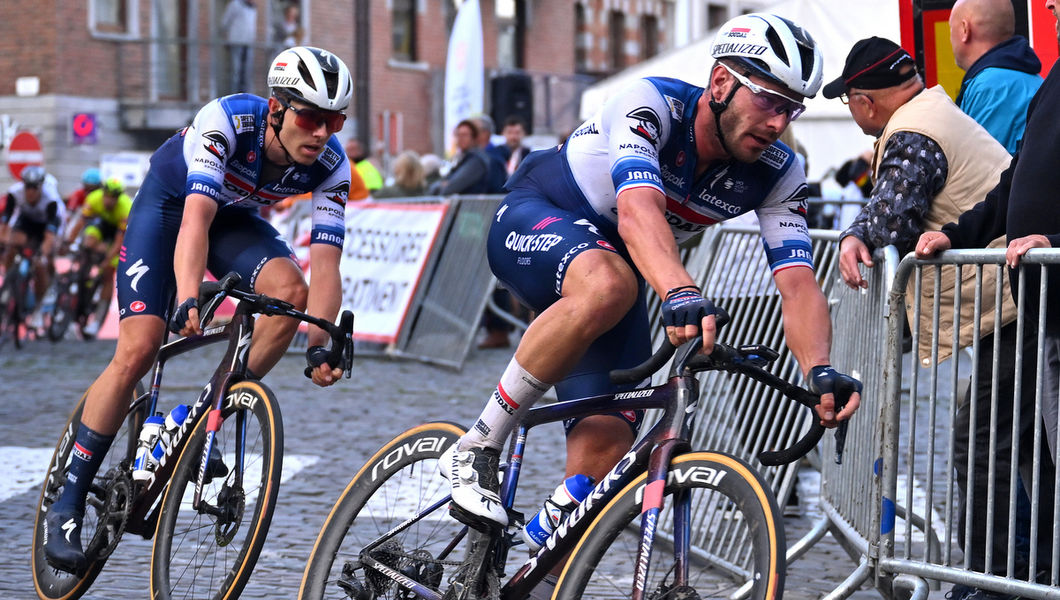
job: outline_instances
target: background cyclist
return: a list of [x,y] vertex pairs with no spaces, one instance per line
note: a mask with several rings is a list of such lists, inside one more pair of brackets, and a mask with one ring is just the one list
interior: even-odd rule
[[79,277],[82,284],[86,281],[93,262],[98,265],[102,282],[102,291],[95,318],[89,321],[82,332],[85,337],[95,337],[107,315],[114,286],[114,275],[118,262],[118,257],[124,238],[132,200],[125,192],[125,188],[120,179],[111,177],[103,184],[102,188],[94,190],[87,195],[75,221],[66,235],[63,246],[65,251],[81,236]]
[[[269,99],[242,93],[214,100],[201,109],[190,126],[172,137],[153,154],[149,171],[133,202],[118,270],[119,335],[113,359],[88,390],[66,482],[61,497],[48,509],[44,548],[47,561],[56,568],[79,573],[87,564],[80,540],[86,493],[124,417],[126,403],[137,381],[149,370],[167,327],[184,335],[200,333],[196,296],[207,267],[217,277],[234,270],[242,276],[242,288],[282,299],[315,316],[333,321],[341,303],[340,259],[345,230],[344,209],[351,173],[340,143],[331,135],[342,128],[352,93],[352,81],[346,65],[332,53],[317,48],[297,47],[284,50],[274,59],[268,73]],[[308,286],[280,234],[258,214],[258,207],[311,191],[314,205],[310,252],[312,282]],[[285,317],[258,318],[248,364],[255,377],[264,376],[281,358],[297,328],[297,322]],[[328,333],[310,325],[308,354],[314,384],[328,386],[341,377],[341,370],[323,363]],[[178,308],[169,314],[175,291]]]
[[70,195],[66,200],[66,207],[69,214],[72,214],[82,207],[88,194],[100,188],[102,184],[101,171],[97,168],[89,168],[82,173],[81,180],[81,187],[74,191]]
[[[755,210],[761,223],[763,244],[782,300],[787,342],[806,376],[823,396],[818,412],[823,424],[831,427],[853,415],[860,397],[855,393],[837,415],[831,390],[837,380],[851,380],[829,367],[831,327],[826,300],[815,279],[805,216],[807,194],[804,175],[793,151],[776,140],[803,108],[802,99],[815,95],[821,83],[822,58],[811,36],[790,21],[768,14],[748,14],[725,23],[712,46],[713,64],[707,90],[673,79],[643,78],[608,101],[598,114],[574,131],[562,148],[532,153],[507,183],[508,195],[500,206],[489,233],[488,252],[491,267],[503,284],[539,314],[525,333],[514,356],[474,427],[440,458],[439,469],[452,485],[453,517],[480,528],[508,521],[497,494],[498,451],[517,422],[553,384],[560,400],[616,391],[607,378],[609,370],[636,365],[649,354],[651,318],[646,312],[646,283],[663,299],[662,314],[669,340],[678,345],[703,332],[704,352],[712,351],[715,336],[714,307],[702,294],[680,260],[678,244],[714,223]],[[600,479],[630,447],[642,415],[616,413],[567,422],[567,475],[582,473]]]
[[[17,252],[24,247],[32,248],[35,254],[33,264],[34,288],[39,299],[50,283],[51,275],[54,271],[53,262],[57,246],[55,241],[57,233],[62,231],[65,215],[63,203],[57,189],[57,181],[40,166],[27,166],[21,172],[19,181],[8,189],[4,209],[0,216],[0,239],[5,240],[2,264],[5,275],[12,266]],[[40,302],[37,302],[29,321],[30,327],[41,328]]]

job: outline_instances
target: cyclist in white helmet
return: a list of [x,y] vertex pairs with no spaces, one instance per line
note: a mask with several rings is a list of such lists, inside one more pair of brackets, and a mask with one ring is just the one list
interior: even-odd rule
[[[119,336],[114,358],[88,390],[83,415],[75,440],[76,448],[62,496],[48,509],[45,555],[53,567],[77,573],[86,563],[80,539],[86,492],[123,419],[135,382],[147,374],[167,329],[185,335],[201,333],[196,297],[206,269],[218,278],[233,270],[242,276],[240,287],[284,300],[318,317],[334,321],[341,303],[340,259],[345,230],[344,207],[349,189],[350,167],[335,134],[343,127],[352,94],[352,81],[346,65],[335,55],[319,48],[297,47],[282,51],[273,61],[266,80],[273,93],[268,99],[246,94],[221,97],[202,107],[191,125],[165,142],[152,156],[150,169],[132,205],[118,267]],[[310,256],[313,278],[309,286],[282,236],[258,213],[259,207],[310,192],[314,204]],[[258,319],[248,365],[255,377],[263,377],[280,360],[295,332],[298,323],[282,316]],[[338,379],[342,371],[323,362],[327,333],[310,325],[308,358],[314,384],[327,387]],[[219,459],[211,462],[210,476],[223,476],[228,470]],[[177,309],[170,312],[175,293]]]
[[[831,328],[827,303],[814,276],[811,245],[805,220],[806,194],[805,176],[792,151],[777,139],[804,110],[803,99],[813,96],[821,85],[822,58],[811,36],[789,21],[769,14],[748,14],[725,23],[712,46],[713,64],[707,89],[673,79],[643,78],[608,100],[597,114],[574,131],[562,148],[530,153],[507,184],[509,192],[492,222],[487,248],[491,268],[508,289],[538,312],[474,427],[440,458],[439,471],[452,485],[453,516],[478,528],[500,527],[509,521],[498,496],[497,462],[500,448],[520,418],[553,385],[560,400],[619,391],[608,381],[609,370],[634,366],[649,355],[652,317],[646,310],[647,292],[662,298],[662,316],[669,340],[678,345],[703,332],[703,353],[713,351],[716,311],[682,263],[677,245],[713,224],[755,210],[761,223],[763,244],[777,288],[781,291],[786,338],[807,379],[824,395],[818,411],[822,424],[831,427],[855,413],[860,395],[834,399],[835,382],[852,380],[829,366]],[[567,422],[567,475],[586,474],[600,480],[630,448],[642,415],[617,412]]]

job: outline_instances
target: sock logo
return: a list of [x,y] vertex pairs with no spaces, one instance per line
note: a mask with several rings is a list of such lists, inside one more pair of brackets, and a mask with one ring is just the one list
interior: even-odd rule
[[482,435],[488,437],[491,431],[490,427],[480,419],[475,423],[474,429]]
[[500,385],[494,393],[493,396],[494,401],[509,415],[513,415],[515,411],[519,408],[519,404],[514,401],[505,391]]
[[86,461],[91,460],[93,453],[84,447],[80,443],[75,442],[73,450],[75,457],[81,460]]
[[72,543],[70,539],[71,534],[76,530],[77,524],[73,518],[71,518],[60,527],[65,533],[65,538],[68,543]]

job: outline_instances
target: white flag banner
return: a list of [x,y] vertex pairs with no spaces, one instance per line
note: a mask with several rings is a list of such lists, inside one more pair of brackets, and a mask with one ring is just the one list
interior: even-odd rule
[[[458,12],[449,41],[445,75],[445,92],[444,139],[449,140],[455,127],[461,120],[483,112],[484,100],[484,70],[482,22],[478,0],[465,0]],[[445,145],[451,152],[450,141]]]
[[375,342],[392,343],[396,341],[409,308],[413,295],[438,234],[447,206],[443,204],[389,204],[362,202],[346,204],[347,227],[341,266],[343,297],[342,307],[355,313],[354,338]]

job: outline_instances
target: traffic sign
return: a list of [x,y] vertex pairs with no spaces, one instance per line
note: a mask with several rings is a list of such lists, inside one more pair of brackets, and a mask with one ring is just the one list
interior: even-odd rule
[[43,152],[41,143],[33,133],[23,131],[16,134],[9,145],[7,161],[10,172],[15,179],[19,179],[24,168],[31,165],[40,166],[43,162]]

